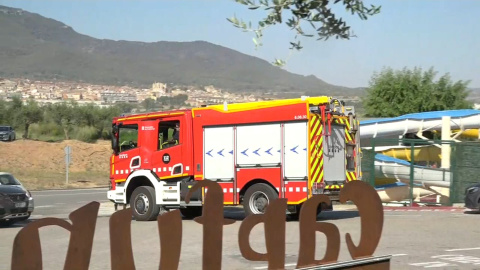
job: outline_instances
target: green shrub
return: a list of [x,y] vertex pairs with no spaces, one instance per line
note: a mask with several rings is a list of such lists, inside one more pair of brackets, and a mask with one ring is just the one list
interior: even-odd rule
[[91,126],[83,126],[81,127],[74,127],[73,130],[70,135],[71,139],[73,139],[85,142],[90,143],[96,142],[98,138],[98,130],[95,128]]
[[49,141],[60,141],[64,139],[64,133],[61,127],[58,125],[52,122],[40,122],[42,123],[37,123],[30,125],[29,130],[29,138],[34,140]]

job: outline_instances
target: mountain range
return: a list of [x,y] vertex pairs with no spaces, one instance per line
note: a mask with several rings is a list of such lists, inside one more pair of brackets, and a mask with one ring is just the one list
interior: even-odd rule
[[0,6],[0,77],[20,77],[36,79],[49,79],[81,81],[96,84],[128,85],[142,87],[150,87],[153,82],[161,82],[181,86],[204,86],[209,85],[232,92],[271,92],[287,94],[328,95],[339,95],[354,96],[363,93],[363,88],[350,88],[328,84],[312,75],[306,76],[295,74],[279,68],[264,60],[224,47],[203,41],[181,42],[160,41],[151,43],[130,41],[99,39],[78,33],[71,27],[61,22],[19,9]]

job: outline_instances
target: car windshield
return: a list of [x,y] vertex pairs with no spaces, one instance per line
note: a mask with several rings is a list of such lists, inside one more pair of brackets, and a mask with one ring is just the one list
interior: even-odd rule
[[9,129],[9,127],[1,126],[0,127],[0,131],[8,131]]
[[4,174],[0,175],[0,185],[20,185],[19,181],[15,179],[12,175],[8,174]]

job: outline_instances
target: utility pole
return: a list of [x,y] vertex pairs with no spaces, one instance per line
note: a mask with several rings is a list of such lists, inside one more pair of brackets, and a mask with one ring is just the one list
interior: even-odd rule
[[66,172],[66,184],[68,184],[69,167],[69,166],[71,162],[71,147],[67,145],[64,149],[65,151],[65,156]]

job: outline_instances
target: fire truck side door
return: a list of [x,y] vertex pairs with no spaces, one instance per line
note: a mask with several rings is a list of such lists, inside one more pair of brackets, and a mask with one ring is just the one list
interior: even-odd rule
[[184,133],[185,127],[181,118],[171,118],[171,119],[160,121],[158,128],[158,143],[157,150],[153,152],[152,161],[152,170],[162,179],[167,179],[183,175],[185,170],[182,158],[182,150],[185,138],[186,138]]
[[124,124],[119,126],[119,153],[115,157],[114,163],[115,165],[113,173],[115,181],[122,181],[126,179],[131,171],[141,166],[141,162],[140,153],[138,146],[138,124]]

